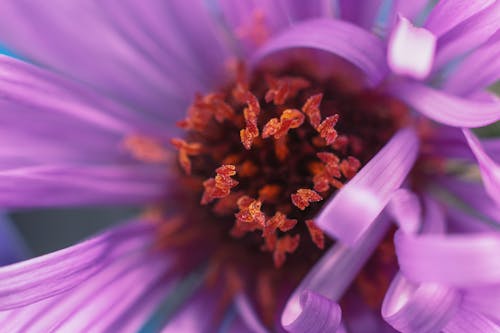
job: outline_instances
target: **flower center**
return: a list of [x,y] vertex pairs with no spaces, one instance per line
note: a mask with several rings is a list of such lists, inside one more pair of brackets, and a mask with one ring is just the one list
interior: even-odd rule
[[[407,110],[402,104],[375,91],[347,88],[343,82],[333,78],[319,79],[299,64],[293,64],[281,71],[257,70],[250,76],[241,65],[236,69],[234,82],[220,91],[197,96],[187,112],[187,117],[177,125],[185,131],[185,137],[172,139],[171,143],[177,151],[177,182],[170,192],[169,202],[176,202],[162,216],[163,223],[159,237],[159,243],[169,247],[191,246],[190,258],[204,258],[211,251],[210,268],[214,282],[222,275],[233,292],[250,284],[242,278],[252,275],[257,297],[264,313],[275,313],[266,308],[275,308],[276,295],[283,287],[287,290],[293,287],[321,255],[332,243],[314,223],[314,218],[328,198],[344,185],[389,139],[406,120]],[[140,158],[154,160],[166,158],[163,151],[137,138],[128,140],[128,147]]]

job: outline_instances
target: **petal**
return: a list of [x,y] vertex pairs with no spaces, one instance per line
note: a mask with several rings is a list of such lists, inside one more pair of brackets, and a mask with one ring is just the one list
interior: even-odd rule
[[483,45],[469,55],[451,73],[444,83],[443,89],[453,94],[466,95],[481,91],[493,84],[500,78],[500,30]]
[[[220,42],[220,34],[216,32],[213,20],[202,1],[193,1],[188,4],[184,1],[171,1],[167,3],[160,1],[150,2],[147,6],[140,1],[120,2],[126,9],[105,11],[102,5],[85,1],[56,1],[50,5],[16,0],[1,2],[0,9],[4,17],[0,25],[0,37],[7,45],[27,58],[88,84],[101,92],[136,108],[167,119],[169,114],[178,114],[199,85],[195,77],[190,82],[183,78],[194,77],[188,66],[198,67],[198,72],[206,83],[212,74],[218,75],[228,54],[226,46]],[[190,53],[191,57],[182,58],[177,56]],[[181,75],[183,84],[175,84]],[[151,39],[158,45],[151,46]],[[110,8],[107,3],[104,8]]]
[[296,318],[289,318],[285,316],[283,322],[282,321],[284,327],[288,332],[295,333],[309,333],[336,332],[340,324],[341,316],[341,310],[339,305],[329,299],[311,291],[304,291],[300,296],[300,305],[301,309],[300,315]]
[[13,208],[40,206],[40,207],[78,205],[85,204],[120,204],[149,202],[159,199],[165,190],[160,187],[167,183],[166,175],[159,174],[158,167],[154,167],[121,164],[117,165],[93,166],[60,164],[29,167],[19,167],[0,171],[0,202],[2,206]]
[[[300,332],[309,332],[308,328],[312,330],[325,325],[338,325],[340,311],[334,303],[339,300],[388,230],[389,224],[387,217],[381,216],[361,240],[353,248],[338,243],[326,252],[323,256],[309,272],[292,294],[288,300],[281,318],[282,325],[287,329],[294,329]],[[321,307],[322,317],[315,317],[315,322],[310,322],[311,311],[319,310],[316,306]],[[312,295],[313,299],[308,299]]]
[[358,172],[356,176],[345,185],[323,208],[316,221],[319,227],[329,235],[345,244],[353,245],[364,233],[388,203],[392,195],[402,184],[413,166],[418,154],[419,141],[414,129],[403,129],[396,133],[390,141]]
[[491,285],[482,287],[468,289],[465,293],[463,303],[464,308],[473,309],[495,320],[496,320],[497,324],[500,324],[500,284]]
[[500,166],[491,159],[484,150],[479,140],[471,131],[467,129],[463,129],[463,132],[471,149],[475,156],[479,164],[480,169],[483,182],[487,192],[490,196],[496,203],[499,209],[500,207]]
[[395,0],[395,4],[394,4],[392,9],[394,13],[401,13],[405,17],[409,18],[411,20],[417,17],[418,14],[424,10],[429,0]]
[[334,9],[331,1],[323,0],[313,0],[306,3],[299,0],[288,0],[284,1],[274,0],[256,0],[252,1],[236,2],[229,0],[218,0],[216,1],[224,21],[228,26],[230,32],[235,40],[241,43],[241,47],[245,53],[250,54],[254,52],[257,47],[266,41],[272,36],[297,23],[304,20],[320,17],[332,17]]
[[[157,165],[148,165],[134,160],[123,147],[123,138],[130,134],[144,132],[151,136],[165,137],[165,128],[147,122],[145,118],[76,84],[17,60],[0,56],[0,123],[4,129],[0,134],[0,183],[1,193],[0,204],[11,207],[18,206],[86,203],[119,202],[123,199],[127,202],[140,201],[161,195],[162,190],[158,182],[166,177],[164,167]],[[93,199],[91,190],[96,191]]]
[[500,325],[493,322],[489,319],[483,315],[473,310],[461,308],[458,312],[442,332],[447,333],[466,333],[473,332],[496,333],[500,333]]
[[500,102],[488,102],[469,100],[447,94],[415,82],[404,82],[400,81],[387,87],[388,91],[395,97],[403,101],[424,115],[433,120],[446,125],[459,127],[478,127],[487,125],[500,120]]
[[497,32],[500,27],[500,3],[496,0],[494,3],[477,14],[472,16],[455,27],[439,38],[435,63],[436,68],[439,68],[454,58],[473,50],[485,42],[493,35]]
[[500,280],[500,263],[497,258],[500,250],[500,235],[496,233],[483,233],[463,235],[424,235],[416,237],[404,234],[398,231],[395,236],[396,252],[401,271],[409,279],[416,282],[432,282],[444,284],[448,286],[465,287],[496,283]]
[[434,59],[434,55],[436,44],[436,37],[429,31],[423,28],[418,28],[414,26],[405,18],[400,16],[392,33],[389,39],[388,50],[388,63],[391,70],[397,74],[403,75],[407,75],[416,79],[425,79],[429,74],[432,68]]
[[388,213],[395,219],[399,226],[405,233],[414,234],[421,228],[421,207],[417,195],[406,189],[399,189],[393,193],[388,205]]
[[401,332],[412,333],[429,333],[440,332],[448,323],[457,311],[461,301],[461,295],[456,290],[436,284],[428,283],[416,285],[407,280],[402,275],[397,275],[391,284],[384,298],[381,312],[384,319],[396,329]]
[[477,0],[473,1],[465,0],[441,0],[436,5],[431,12],[425,23],[425,27],[436,35],[441,36],[455,26],[489,6],[496,1],[494,0]]
[[355,24],[368,30],[372,28],[375,23],[375,20],[380,10],[383,0],[339,0],[338,5],[340,10],[341,18],[344,20],[349,21]]
[[500,211],[495,203],[488,194],[485,189],[479,181],[460,179],[443,176],[432,180],[433,182],[441,187],[455,197],[455,200],[459,200],[457,207],[461,208],[463,214],[473,215],[483,220],[486,225],[489,221],[489,224],[500,226]]
[[[131,318],[142,317],[136,312],[138,306],[143,306],[144,297],[151,297],[151,291],[157,292],[164,297],[165,288],[158,288],[158,283],[161,279],[162,284],[171,288],[171,284],[164,280],[166,270],[172,262],[162,253],[154,255],[138,251],[125,257],[117,258],[97,273],[71,291],[25,307],[12,310],[2,323],[2,327],[11,331],[28,331],[35,330],[41,332],[55,331],[80,332],[94,331],[99,332],[111,332],[112,323],[120,321],[120,328],[123,322],[128,322]],[[143,315],[142,320],[147,317]]]
[[71,247],[29,260],[1,268],[0,273],[0,310],[6,310],[24,306],[61,294],[76,287],[107,266],[116,259],[141,250],[150,245],[153,229],[151,225],[144,223],[133,223],[128,225],[110,230],[101,235]]
[[384,49],[382,41],[370,33],[351,24],[337,20],[316,19],[297,24],[273,38],[259,50],[251,59],[251,63],[255,64],[261,61],[268,56],[279,51],[289,50],[296,48],[305,48],[323,51],[340,57],[351,63],[363,71],[368,81],[372,84],[378,83],[384,76],[386,72]]
[[255,311],[248,298],[245,294],[241,293],[235,297],[235,305],[242,320],[245,324],[252,332],[257,333],[266,333],[268,330],[261,321],[258,315]]

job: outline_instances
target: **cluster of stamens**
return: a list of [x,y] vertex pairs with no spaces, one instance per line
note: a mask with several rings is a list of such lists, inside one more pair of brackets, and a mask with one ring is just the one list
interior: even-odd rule
[[[287,255],[296,251],[301,241],[301,233],[291,234],[302,224],[301,230],[306,230],[312,242],[320,249],[325,248],[325,236],[312,220],[319,207],[311,210],[311,205],[324,200],[347,180],[353,177],[362,164],[353,156],[340,157],[336,150],[349,144],[348,140],[337,143],[339,136],[335,127],[340,118],[335,112],[322,119],[321,104],[323,93],[308,93],[307,89],[311,87],[311,82],[304,77],[264,75],[266,88],[254,93],[243,70],[239,70],[235,85],[228,92],[198,95],[188,110],[188,117],[177,124],[188,133],[185,139],[174,138],[170,141],[177,150],[180,166],[187,175],[208,176],[207,165],[213,165],[211,176],[204,180],[200,203],[209,206],[214,214],[227,218],[232,216],[233,224],[228,233],[235,238],[243,238],[249,233],[259,233],[263,239],[259,250],[271,252],[276,267],[282,267]],[[288,178],[277,177],[275,168],[284,168]],[[297,155],[293,163],[288,160],[291,147]],[[236,144],[234,132],[240,135]],[[252,177],[259,177],[258,181],[252,181]],[[301,100],[300,105],[291,105]]]

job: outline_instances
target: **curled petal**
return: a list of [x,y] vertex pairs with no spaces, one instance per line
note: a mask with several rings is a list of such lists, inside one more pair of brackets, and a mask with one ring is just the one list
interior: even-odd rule
[[426,116],[433,120],[450,126],[471,127],[478,127],[487,125],[500,120],[500,103],[496,102],[488,102],[469,100],[444,93],[421,84],[414,82],[399,82],[388,87],[391,94],[405,102]]
[[492,333],[500,333],[500,326],[492,321],[488,318],[482,314],[474,310],[467,309],[462,307],[450,322],[443,330],[444,333],[467,333],[471,332]]
[[421,222],[421,208],[417,195],[406,189],[398,189],[392,196],[388,206],[388,211],[396,221],[400,227],[405,233],[414,234],[419,230]]
[[309,291],[305,291],[301,294],[299,303],[293,306],[297,307],[297,313],[292,313],[292,311],[285,312],[282,318],[282,323],[285,329],[292,333],[313,333],[336,332],[340,324],[341,316],[341,310],[339,305],[331,300],[319,294]]
[[0,310],[6,310],[27,305],[52,297],[76,287],[98,272],[115,259],[145,247],[151,240],[152,232],[152,226],[145,223],[140,224],[132,224],[109,231],[99,236],[74,246],[36,258],[8,266],[0,269]]
[[[382,215],[373,225],[360,242],[353,247],[349,247],[339,243],[332,247],[309,272],[290,297],[286,305],[281,319],[284,326],[288,329],[300,332],[309,332],[305,324],[310,324],[310,330],[319,328],[307,318],[315,308],[321,307],[322,318],[316,317],[316,322],[331,327],[338,325],[337,318],[340,314],[340,310],[336,308],[335,302],[339,300],[381,240],[388,230],[389,222],[386,216]],[[327,330],[323,332],[331,332]]]
[[416,282],[422,282],[426,281],[446,284],[447,286],[466,287],[482,284],[498,283],[500,279],[500,262],[497,257],[500,252],[500,235],[496,233],[479,233],[468,235],[425,235],[417,237],[403,234],[399,230],[395,236],[396,252],[401,271],[408,278]]
[[418,79],[425,79],[429,74],[432,69],[437,38],[429,31],[423,28],[414,27],[405,17],[399,17],[396,25],[389,39],[388,54],[388,64],[394,73],[405,75]]
[[415,285],[408,281],[402,276],[398,275],[393,281],[384,299],[382,307],[382,317],[397,330],[404,333],[432,333],[441,331],[455,314],[461,301],[461,295],[454,289],[432,283],[426,283],[419,285]]
[[294,48],[309,48],[324,51],[343,58],[356,66],[364,72],[369,82],[376,85],[384,76],[386,72],[384,49],[382,41],[370,33],[354,25],[344,22],[332,19],[317,19],[297,24],[288,30],[272,39],[266,44],[254,55],[251,61],[254,65],[266,57],[276,52]]
[[484,150],[479,140],[471,131],[467,129],[463,129],[463,132],[471,149],[475,156],[479,164],[479,167],[481,171],[482,180],[487,192],[491,198],[495,201],[498,207],[500,207],[500,166],[491,159]]
[[419,143],[416,133],[411,129],[403,129],[398,132],[375,157],[366,164],[349,183],[340,190],[330,202],[326,204],[316,221],[317,225],[328,234],[346,244],[353,245],[377,217],[389,201],[395,190],[399,188],[412,168],[417,156]]

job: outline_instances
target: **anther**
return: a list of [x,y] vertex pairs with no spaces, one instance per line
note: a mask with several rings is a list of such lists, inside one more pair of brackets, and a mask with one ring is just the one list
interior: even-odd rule
[[323,231],[315,224],[313,220],[306,220],[305,222],[312,240],[316,246],[320,249],[324,249],[325,238],[324,235]]
[[319,107],[321,103],[322,97],[323,99],[323,94],[320,93],[312,96],[308,98],[302,107],[302,111],[308,116],[310,124],[316,129],[319,125],[321,121],[321,113]]
[[266,237],[273,233],[278,229],[283,232],[289,231],[295,227],[297,223],[297,219],[288,219],[285,214],[278,211],[273,217],[267,220],[264,229],[263,236]]
[[188,143],[184,140],[178,138],[174,138],[169,142],[179,151],[178,160],[185,173],[189,175],[191,174],[191,162],[188,156],[193,156],[201,154],[202,146],[200,143]]
[[273,101],[275,105],[280,105],[284,104],[287,99],[295,97],[300,90],[306,88],[310,86],[310,82],[302,78],[298,77],[288,77],[276,78],[269,75],[265,77],[269,87],[269,89],[265,96],[265,101],[269,103],[269,102]]
[[278,239],[277,239],[273,254],[273,258],[275,267],[278,268],[282,267],[286,259],[286,253],[290,254],[296,251],[300,242],[300,236],[298,234],[294,236],[286,235]]
[[301,210],[305,210],[310,204],[312,202],[317,202],[322,200],[323,198],[318,193],[313,190],[309,189],[298,189],[296,193],[291,195],[291,200],[294,205]]
[[327,145],[330,145],[334,143],[338,135],[338,134],[334,127],[337,123],[339,119],[339,114],[334,114],[336,115],[325,118],[318,126],[317,129],[320,134],[321,137],[326,140]]
[[210,178],[202,183],[205,189],[205,190],[202,196],[201,204],[205,205],[218,198],[223,198],[229,195],[232,188],[238,185],[240,183],[230,177],[236,175],[236,169],[234,165],[224,165],[216,169],[216,174],[215,178]]
[[272,136],[276,139],[280,139],[286,135],[290,129],[298,128],[304,123],[305,117],[303,113],[298,110],[294,109],[285,109],[281,115],[279,121],[278,118],[273,118],[264,126],[262,136],[264,139]]

